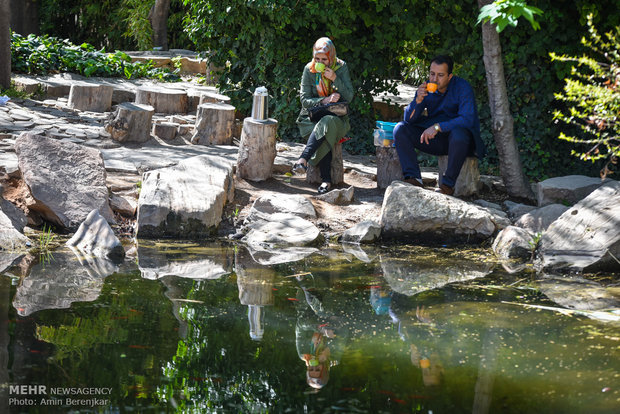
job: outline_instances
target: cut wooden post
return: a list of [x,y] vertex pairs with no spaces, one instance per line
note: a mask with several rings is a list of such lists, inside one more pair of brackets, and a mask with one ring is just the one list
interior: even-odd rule
[[[481,186],[480,178],[480,174],[478,166],[478,159],[475,157],[467,157],[461,169],[454,188],[454,196],[470,196],[478,192]],[[439,171],[438,176],[438,184],[441,183],[441,178],[447,169],[448,159],[448,155],[438,157],[438,167]]]
[[140,104],[151,105],[157,113],[175,114],[188,112],[188,100],[187,93],[183,90],[168,89],[155,87],[139,87],[136,92],[136,98],[135,103]]
[[378,146],[376,149],[377,177],[377,188],[387,188],[394,180],[403,180],[404,176],[403,177],[402,169],[397,152],[395,147],[387,146]]
[[108,111],[110,109],[112,101],[113,87],[109,85],[101,85],[85,83],[76,83],[71,85],[68,103],[69,107],[83,111],[102,112]]
[[[331,170],[331,175],[332,185],[337,185],[344,182],[344,171],[342,153],[342,144],[337,143],[332,151]],[[317,167],[313,166],[309,161],[306,173],[306,182],[315,184],[322,182],[318,165]]]
[[228,145],[232,144],[235,107],[231,105],[220,103],[206,103],[198,106],[195,129],[191,142],[194,144],[205,145],[215,144],[216,145]]
[[207,92],[209,91],[205,92],[201,92],[200,96],[200,100],[199,104],[201,105],[207,103],[223,103],[230,104],[231,99],[227,96],[213,92]]
[[126,102],[118,105],[113,118],[105,124],[105,130],[111,135],[112,139],[121,142],[132,142],[141,143],[150,140],[151,122],[154,111],[153,107],[146,105],[142,105]]
[[276,134],[278,122],[274,119],[258,120],[249,117],[244,119],[242,134],[238,153],[236,173],[238,177],[253,181],[261,181],[269,179],[272,174],[273,164],[276,154]]
[[171,122],[162,122],[153,124],[152,134],[164,140],[172,140],[176,138],[178,130],[179,124]]

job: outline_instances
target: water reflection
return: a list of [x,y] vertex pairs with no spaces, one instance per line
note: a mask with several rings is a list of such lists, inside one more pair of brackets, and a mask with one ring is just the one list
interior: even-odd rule
[[75,302],[88,302],[96,300],[99,296],[104,282],[104,278],[115,272],[118,266],[107,259],[99,258],[86,258],[67,249],[55,251],[46,261],[36,263],[32,266],[27,276],[20,281],[14,300],[13,305],[20,316],[27,316],[42,309],[67,309]]
[[[93,385],[113,387],[112,403],[103,411],[204,412],[477,412],[568,412],[613,412],[620,397],[619,326],[585,318],[571,312],[559,314],[561,294],[549,289],[563,284],[527,274],[511,275],[476,258],[468,259],[450,249],[387,248],[350,250],[336,245],[294,261],[265,266],[254,250],[240,245],[141,242],[136,265],[129,260],[115,266],[82,260],[69,251],[44,267],[38,264],[20,278],[0,276],[0,298],[8,323],[0,323],[0,361],[9,373],[0,383],[42,383],[51,387]],[[615,302],[595,302],[606,309]],[[612,295],[614,288],[597,286]],[[64,412],[80,408],[66,406]]]

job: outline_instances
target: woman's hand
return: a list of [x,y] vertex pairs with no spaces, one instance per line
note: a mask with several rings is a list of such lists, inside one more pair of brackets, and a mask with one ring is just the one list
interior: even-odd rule
[[328,67],[326,67],[323,73],[323,76],[333,82],[336,78],[337,77],[336,72],[332,69]]
[[322,104],[326,104],[336,102],[338,102],[340,98],[340,94],[336,92],[335,92],[324,98],[323,99],[321,102]]

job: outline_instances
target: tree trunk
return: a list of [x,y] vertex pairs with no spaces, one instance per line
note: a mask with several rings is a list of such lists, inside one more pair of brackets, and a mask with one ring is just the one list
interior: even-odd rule
[[31,34],[39,34],[39,25],[38,2],[37,0],[10,0],[10,7],[11,11],[10,20],[10,26],[13,31],[24,36]]
[[11,59],[10,36],[9,22],[10,20],[10,9],[9,0],[0,0],[0,87],[5,89],[10,87],[11,75]]
[[[511,114],[506,90],[506,86],[499,35],[494,24],[484,23],[482,27],[483,57],[485,67],[492,120],[493,136],[499,156],[500,170],[502,178],[510,196],[533,199],[534,197],[523,170],[513,128],[514,121]],[[492,3],[492,0],[478,0],[479,7]]]
[[167,31],[167,22],[170,6],[170,0],[156,0],[149,14],[149,18],[153,31],[153,47],[162,47],[162,50],[168,50]]

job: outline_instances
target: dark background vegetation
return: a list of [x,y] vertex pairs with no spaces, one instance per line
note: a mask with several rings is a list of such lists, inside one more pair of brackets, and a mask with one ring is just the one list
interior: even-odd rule
[[[168,28],[169,48],[186,48],[201,52],[222,69],[220,85],[242,112],[249,112],[253,88],[260,85],[268,86],[271,96],[271,115],[279,120],[279,137],[284,140],[301,140],[294,122],[300,108],[298,91],[302,68],[311,59],[311,46],[316,39],[327,35],[333,39],[340,57],[348,63],[357,95],[353,103],[352,140],[345,144],[351,153],[374,153],[371,134],[375,119],[371,97],[383,91],[394,91],[395,80],[415,84],[425,79],[430,58],[437,53],[450,53],[456,61],[455,73],[471,82],[476,92],[482,125],[482,135],[490,151],[482,166],[484,171],[498,174],[498,161],[491,130],[480,26],[475,25],[479,9],[475,0],[376,0],[372,1],[322,0],[307,2],[288,0],[260,0],[250,1],[228,0],[172,0]],[[579,1],[557,0],[533,0],[528,3],[543,10],[544,14],[537,18],[542,30],[535,31],[524,21],[515,28],[508,28],[500,34],[508,93],[515,122],[515,133],[526,174],[533,180],[572,173],[596,174],[602,166],[581,161],[569,154],[574,145],[557,139],[561,130],[568,131],[566,125],[553,121],[553,111],[559,104],[554,98],[554,93],[560,92],[571,67],[568,63],[551,62],[549,52],[579,55],[586,52],[578,41],[586,34],[586,15],[593,12],[595,26],[603,33],[620,24],[616,0]],[[128,19],[137,20],[137,4],[150,2],[133,0],[74,1],[39,0],[40,32],[67,39],[77,44],[87,42],[109,51],[137,49],[139,34],[128,29]]]

